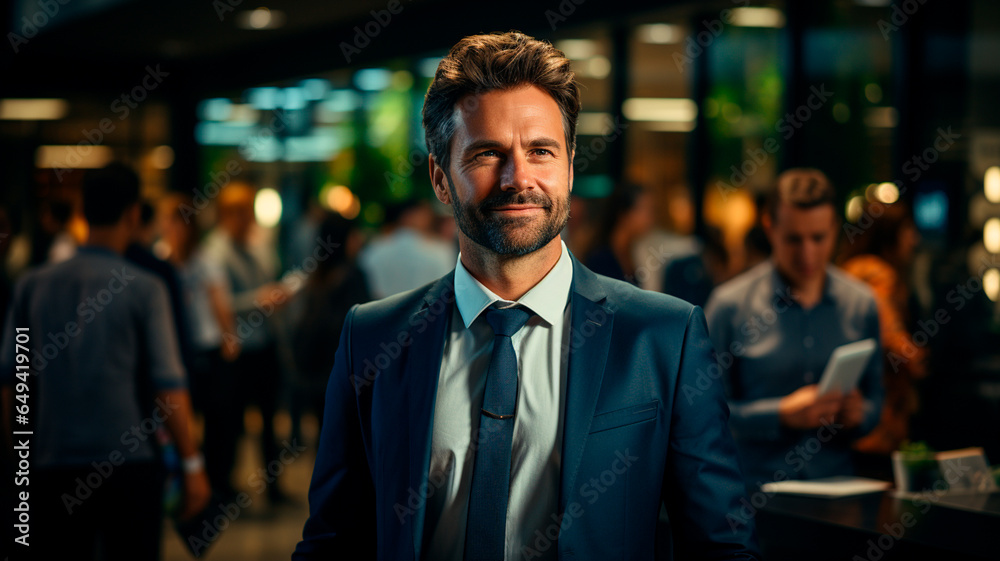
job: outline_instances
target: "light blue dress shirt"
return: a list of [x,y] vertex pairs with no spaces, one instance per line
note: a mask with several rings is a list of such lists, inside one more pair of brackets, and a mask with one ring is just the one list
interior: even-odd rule
[[[518,361],[519,382],[511,459],[511,476],[506,528],[505,558],[509,561],[524,558],[523,550],[537,539],[536,533],[552,524],[551,516],[558,511],[561,457],[570,318],[569,296],[573,273],[572,262],[564,242],[559,260],[544,278],[516,302],[536,314],[511,338]],[[445,342],[435,405],[430,466],[430,494],[427,500],[424,544],[428,544],[424,558],[437,561],[461,561],[463,557],[470,488],[475,449],[472,436],[478,429],[487,371],[493,344],[493,332],[482,312],[495,303],[510,305],[475,279],[462,264],[460,254],[455,272],[456,303]],[[557,559],[557,549],[552,546],[538,559]]]
[[805,310],[791,295],[791,289],[769,260],[716,288],[705,308],[710,333],[722,372],[706,373],[706,382],[718,377],[724,385],[730,410],[729,424],[737,443],[744,475],[750,487],[779,479],[812,479],[853,473],[850,443],[871,430],[878,422],[882,397],[882,362],[878,354],[869,361],[858,384],[866,403],[866,412],[861,426],[853,429],[834,426],[808,430],[791,429],[780,424],[778,409],[781,398],[806,385],[818,383],[829,358],[836,347],[866,338],[881,339],[875,300],[867,286],[851,278],[835,267],[828,265],[822,298],[815,306]]

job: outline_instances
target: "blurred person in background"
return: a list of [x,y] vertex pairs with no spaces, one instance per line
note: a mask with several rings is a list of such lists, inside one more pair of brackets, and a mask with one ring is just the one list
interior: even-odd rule
[[387,206],[382,232],[363,249],[359,257],[359,264],[364,271],[374,298],[382,298],[419,287],[440,277],[453,268],[457,253],[452,243],[443,242],[434,232],[435,215],[428,201],[414,198]]
[[698,306],[704,306],[715,286],[726,280],[728,258],[721,232],[709,226],[701,249],[698,253],[677,257],[669,261],[663,269],[662,291]]
[[184,463],[184,501],[181,518],[190,517],[205,507],[210,495],[209,484],[191,432],[191,407],[165,287],[158,278],[123,259],[123,254],[139,224],[139,176],[119,163],[86,173],[83,186],[83,205],[90,232],[86,244],[69,260],[28,272],[19,280],[4,332],[0,370],[5,418],[12,418],[16,327],[27,327],[37,351],[31,364],[37,375],[31,378],[32,443],[30,555],[43,559],[159,559],[165,473],[149,423],[166,425]]
[[209,480],[221,496],[231,495],[230,470],[234,462],[235,449],[232,439],[241,432],[242,408],[234,397],[238,383],[238,373],[230,366],[240,353],[238,338],[234,336],[235,320],[229,301],[226,275],[220,265],[209,260],[199,248],[201,234],[191,197],[186,195],[171,195],[162,203],[163,237],[167,250],[166,257],[176,269],[179,277],[182,303],[191,336],[193,365],[190,375],[190,386],[195,409],[202,413],[204,420],[203,446]]
[[318,234],[321,241],[336,248],[327,258],[319,261],[318,267],[309,277],[303,290],[297,297],[301,302],[302,314],[294,330],[293,353],[299,378],[294,391],[291,410],[292,438],[301,440],[300,420],[303,413],[312,412],[322,419],[325,391],[340,339],[341,329],[351,307],[371,300],[365,275],[355,263],[360,237],[355,222],[330,212],[322,222]]
[[[906,281],[920,235],[907,207],[900,203],[889,205],[875,202],[864,204],[862,214],[863,220],[848,226],[838,261],[846,273],[865,283],[871,288],[878,306],[883,352],[883,382],[885,394],[879,423],[870,434],[854,443],[855,450],[886,458],[909,437],[909,419],[918,409],[918,395],[914,387],[915,381],[926,377],[926,348],[915,344],[909,329],[909,287]],[[891,474],[888,462],[879,462],[886,475]]]
[[655,226],[635,242],[633,254],[637,262],[641,263],[646,272],[638,285],[643,289],[667,293],[663,285],[665,270],[674,259],[688,258],[701,252],[702,245],[699,239],[692,233],[695,226],[695,213],[688,188],[676,184],[665,191],[667,224]]
[[748,270],[765,261],[771,256],[771,246],[763,226],[758,224],[754,226],[749,230],[744,238],[743,246],[745,255],[744,270]]
[[[220,436],[219,445],[227,448],[218,455],[229,463],[218,467],[219,472],[228,474],[225,478],[229,483],[236,456],[236,447],[243,428],[244,409],[248,404],[257,404],[262,418],[261,449],[265,467],[279,461],[279,451],[274,431],[274,419],[281,390],[282,370],[278,355],[273,313],[289,302],[290,291],[284,284],[275,282],[275,273],[266,267],[261,252],[265,249],[251,244],[251,235],[256,224],[254,209],[256,190],[243,183],[231,183],[222,189],[218,197],[218,226],[206,238],[203,248],[205,259],[219,266],[224,272],[229,292],[226,296],[236,317],[236,325],[231,335],[224,333],[224,346],[229,338],[242,348],[231,367],[235,373],[230,381],[234,387],[220,387],[213,397],[223,409],[234,411],[235,421],[224,425],[237,428],[236,432]],[[288,501],[275,477],[267,486],[267,495],[272,506]],[[233,493],[231,484],[218,490],[224,495]],[[221,404],[221,400],[235,400],[227,404]]]
[[140,205],[140,224],[125,252],[124,257],[154,274],[162,280],[167,288],[179,346],[186,371],[191,372],[193,363],[190,332],[177,271],[172,264],[156,256],[152,250],[157,233],[154,207],[144,200]]
[[46,200],[42,207],[40,219],[43,232],[48,235],[51,242],[47,247],[45,263],[53,264],[64,261],[72,257],[75,253],[79,244],[70,230],[70,225],[73,212],[73,204],[71,200],[54,199]]
[[[880,339],[877,306],[869,288],[830,265],[839,227],[833,186],[822,171],[797,167],[778,176],[762,222],[773,249],[771,259],[719,286],[712,294],[706,307],[710,335],[715,346],[731,413],[729,424],[737,440],[743,470],[750,488],[777,479],[811,479],[855,473],[850,444],[872,431],[878,421],[882,396],[882,361],[870,360],[856,388],[845,396],[833,391],[819,395],[817,383],[835,347],[867,338]],[[797,448],[817,437],[824,445],[815,453],[796,455]]]
[[596,247],[586,258],[586,266],[596,273],[616,279],[626,281],[638,286],[640,281],[636,277],[637,265],[634,258],[636,242],[653,228],[655,222],[652,197],[650,193],[638,185],[626,182],[618,185],[609,197],[600,229],[595,243]]

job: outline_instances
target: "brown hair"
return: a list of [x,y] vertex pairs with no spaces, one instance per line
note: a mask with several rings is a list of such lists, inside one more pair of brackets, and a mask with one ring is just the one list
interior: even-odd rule
[[534,85],[550,94],[559,106],[562,115],[568,150],[571,154],[575,148],[577,116],[580,110],[579,87],[567,57],[548,42],[540,41],[518,31],[469,36],[459,41],[441,61],[426,95],[422,115],[428,149],[438,164],[447,170],[450,159],[451,140],[455,130],[454,109],[459,100],[470,94],[481,94],[496,90],[509,90],[525,85]]
[[884,204],[878,201],[872,202],[867,201],[863,204],[861,216],[865,219],[853,226],[842,246],[838,260],[841,265],[855,256],[868,254],[878,256],[899,269],[907,265],[900,262],[897,253],[899,248],[901,231],[907,226],[916,228],[909,207],[902,203]]
[[802,209],[807,209],[829,204],[835,206],[836,191],[827,176],[820,170],[813,168],[792,168],[783,172],[777,177],[775,187],[766,199],[766,211],[774,220],[778,206],[782,203],[787,203]]

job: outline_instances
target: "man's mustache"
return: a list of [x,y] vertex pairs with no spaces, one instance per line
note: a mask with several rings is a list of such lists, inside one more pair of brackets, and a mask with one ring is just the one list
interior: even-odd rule
[[552,200],[543,193],[532,191],[521,191],[519,192],[503,192],[490,196],[479,204],[480,210],[490,210],[511,205],[529,205],[538,206],[547,209],[552,207]]

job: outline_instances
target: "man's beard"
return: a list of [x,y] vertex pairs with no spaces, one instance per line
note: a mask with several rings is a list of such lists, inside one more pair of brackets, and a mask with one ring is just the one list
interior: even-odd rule
[[[451,192],[456,225],[465,235],[478,244],[498,255],[515,257],[529,254],[543,247],[558,236],[569,220],[569,198],[553,200],[541,191],[502,192],[491,196],[477,204],[465,204],[458,199],[453,185],[448,177],[449,188]],[[504,216],[490,210],[509,205],[533,205],[541,207],[544,217],[540,224],[536,216]]]

